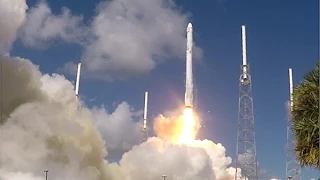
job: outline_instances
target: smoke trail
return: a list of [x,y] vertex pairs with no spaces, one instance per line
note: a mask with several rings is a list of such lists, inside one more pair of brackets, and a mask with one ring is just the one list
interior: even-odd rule
[[[96,110],[91,110],[83,106],[79,107],[76,100],[72,83],[59,74],[47,75],[42,75],[37,67],[28,60],[20,58],[7,56],[1,58],[1,62],[5,67],[2,72],[3,76],[3,85],[0,90],[5,94],[1,100],[4,109],[0,127],[1,138],[2,165],[0,169],[0,180],[36,180],[43,179],[45,169],[49,169],[50,180],[135,180],[142,179],[157,180],[165,173],[169,179],[178,180],[233,180],[234,168],[230,168],[231,158],[225,155],[225,148],[220,144],[216,144],[208,140],[197,140],[189,144],[179,145],[173,140],[179,129],[179,116],[169,118],[159,115],[162,119],[155,122],[155,129],[159,137],[152,137],[140,145],[136,145],[123,155],[119,163],[109,163],[104,159],[108,156],[105,146],[109,147],[101,137],[100,133],[93,123],[97,122],[94,117],[108,117],[102,115],[104,111],[98,111],[98,115]],[[111,147],[116,149],[111,137],[117,135],[114,131],[104,128],[109,137],[106,141],[113,143]],[[129,113],[123,109],[130,107],[121,104],[122,112]],[[135,125],[132,121],[126,121]],[[121,120],[121,125],[125,122]],[[102,123],[101,118],[98,122]]]
[[26,16],[26,11],[28,7],[25,0],[0,0],[0,13],[1,11],[0,26],[1,30],[0,37],[0,54],[4,54],[8,53],[12,43],[16,38],[16,34],[18,30],[23,24],[25,22]]
[[[233,180],[235,173],[235,169],[231,167],[228,168],[232,161],[231,157],[225,157],[225,148],[220,143],[216,144],[209,140],[196,140],[183,146],[190,148],[198,148],[198,150],[204,151],[208,156],[208,162],[211,169],[207,174],[212,174],[209,179],[226,180]],[[185,122],[183,116],[176,116],[166,117],[160,114],[155,120],[154,125],[154,129],[158,137],[165,141],[170,142],[173,146],[179,142],[179,136],[180,136]],[[200,119],[195,116],[195,122],[197,125],[190,131],[191,135],[195,137],[200,129]],[[166,149],[165,145],[163,145],[157,148],[162,150],[160,151],[165,151]],[[205,178],[206,177],[200,177]]]
[[3,65],[2,74],[2,82],[1,91],[3,92],[1,100],[3,112],[0,129],[2,134],[1,138],[2,166],[0,169],[0,174],[4,180],[19,179],[37,179],[37,176],[42,176],[43,169],[50,169],[51,179],[62,179],[68,177],[72,179],[86,180],[90,179],[101,180],[108,178],[103,158],[107,155],[104,149],[104,143],[91,120],[92,119],[90,111],[84,107],[78,111],[72,84],[63,77],[59,75],[42,75],[39,71],[30,61],[19,58],[13,58],[8,56],[0,58]]
[[0,123],[3,123],[16,108],[23,104],[27,102],[39,100],[43,99],[44,95],[40,89],[41,88],[41,84],[39,80],[41,75],[37,68],[31,62],[21,58],[17,58],[13,61],[11,61],[9,56],[0,56],[2,65],[1,70],[1,101],[3,105],[1,108],[1,119]]

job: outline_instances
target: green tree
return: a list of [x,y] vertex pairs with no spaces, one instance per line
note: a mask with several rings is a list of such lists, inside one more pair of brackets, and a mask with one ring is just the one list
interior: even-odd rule
[[295,88],[293,94],[293,108],[292,112],[293,130],[296,140],[295,153],[302,166],[306,166],[313,167],[320,170],[320,163],[319,156],[320,152],[319,145],[319,128],[318,124],[319,114],[319,61],[315,68],[310,71],[306,73],[303,79]]

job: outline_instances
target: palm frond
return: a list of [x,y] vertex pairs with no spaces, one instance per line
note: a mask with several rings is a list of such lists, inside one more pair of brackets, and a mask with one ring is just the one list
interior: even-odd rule
[[293,97],[293,102],[294,104],[292,114],[293,129],[292,129],[296,139],[296,143],[295,152],[302,165],[305,166],[314,167],[320,169],[319,154],[319,129],[318,125],[319,111],[319,61],[313,70],[307,72],[303,79],[297,86],[294,90]]

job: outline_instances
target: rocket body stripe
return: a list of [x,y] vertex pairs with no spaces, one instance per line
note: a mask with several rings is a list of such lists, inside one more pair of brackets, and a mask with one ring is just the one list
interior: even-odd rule
[[193,39],[193,28],[191,23],[189,23],[187,29],[187,41],[186,60],[186,83],[185,102],[185,106],[193,107],[193,82],[192,63],[192,57]]
[[143,129],[146,129],[147,127],[147,113],[148,99],[148,92],[145,92],[145,97],[144,112],[143,125]]
[[78,98],[79,92],[79,85],[80,79],[81,67],[81,63],[78,63],[77,74],[76,82],[75,93]]

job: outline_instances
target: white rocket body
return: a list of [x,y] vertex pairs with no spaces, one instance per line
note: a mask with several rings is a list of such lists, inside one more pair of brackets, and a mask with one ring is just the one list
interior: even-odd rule
[[148,100],[148,92],[145,92],[145,97],[144,110],[143,125],[143,130],[144,132],[147,128],[147,114]]
[[193,82],[192,63],[192,57],[193,39],[193,28],[191,23],[189,23],[187,29],[187,41],[186,60],[186,83],[185,102],[185,106],[188,107],[193,107]]
[[292,70],[290,67],[289,72],[289,85],[290,99],[290,114],[292,112],[293,106],[293,79],[292,74]]
[[77,99],[79,95],[79,87],[80,79],[81,67],[81,63],[78,63],[77,73],[76,82],[75,92]]
[[242,25],[242,54],[243,62],[242,66],[243,74],[243,78],[244,80],[247,79],[247,67],[248,69],[247,62],[246,47],[246,30],[244,25]]

